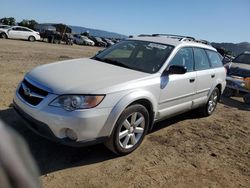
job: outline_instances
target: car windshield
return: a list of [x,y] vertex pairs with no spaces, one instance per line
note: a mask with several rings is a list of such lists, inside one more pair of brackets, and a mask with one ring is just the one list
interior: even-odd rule
[[246,64],[250,65],[250,54],[242,54],[238,56],[232,61],[238,63]]
[[143,41],[130,40],[126,40],[118,43],[98,54],[93,58],[100,61],[131,69],[148,73],[154,73],[158,71],[162,66],[172,51],[174,47],[169,45]]

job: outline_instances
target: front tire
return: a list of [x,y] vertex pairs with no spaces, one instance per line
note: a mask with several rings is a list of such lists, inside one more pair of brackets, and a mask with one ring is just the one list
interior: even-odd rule
[[108,142],[104,144],[113,152],[116,154],[121,155],[125,155],[130,153],[136,149],[141,143],[145,136],[148,131],[149,125],[149,114],[146,108],[143,106],[139,104],[135,104],[128,107],[124,110],[120,116],[108,141]]
[[200,110],[201,114],[206,117],[211,115],[215,110],[220,97],[220,92],[218,88],[216,87],[211,94],[208,101],[205,106],[201,107]]
[[36,40],[34,36],[29,36],[28,40],[31,42],[34,42]]

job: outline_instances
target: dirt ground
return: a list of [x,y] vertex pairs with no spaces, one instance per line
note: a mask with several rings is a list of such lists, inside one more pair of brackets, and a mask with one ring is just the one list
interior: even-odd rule
[[250,107],[243,103],[241,99],[237,98],[231,99],[222,99],[216,111],[211,117],[203,118],[198,115],[195,111],[178,116],[156,124],[152,132],[147,135],[143,143],[136,151],[129,155],[122,157],[117,157],[108,150],[102,145],[80,148],[73,148],[61,145],[51,142],[39,137],[25,128],[24,123],[15,113],[11,106],[13,94],[17,85],[22,79],[25,73],[34,67],[43,64],[66,59],[92,56],[100,49],[93,47],[56,45],[39,42],[32,42],[9,40],[0,40],[0,118],[9,125],[15,128],[26,140],[41,172],[41,181],[44,187],[52,188],[69,187],[233,187],[250,187]]

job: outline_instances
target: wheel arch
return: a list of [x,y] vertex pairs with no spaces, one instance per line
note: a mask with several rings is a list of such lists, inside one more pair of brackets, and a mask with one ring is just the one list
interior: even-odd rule
[[219,90],[220,94],[219,95],[219,99],[220,99],[222,92],[222,84],[218,83],[220,84],[217,84],[216,86]]
[[127,107],[132,105],[135,104],[140,104],[144,106],[149,112],[150,118],[150,126],[149,130],[151,130],[154,121],[155,113],[157,110],[157,101],[153,94],[147,91],[138,91],[130,93],[129,94],[125,96],[121,99],[119,101],[113,108],[110,113],[108,118],[100,133],[100,136],[109,136],[111,135],[116,123],[118,119],[122,113]]
[[8,40],[9,37],[8,34],[4,31],[0,31],[0,35],[5,34]]
[[148,111],[150,120],[149,125],[149,132],[152,129],[155,115],[155,111],[154,111],[152,103],[147,99],[139,99],[135,101],[127,106],[127,107],[135,104],[139,104],[145,107],[147,110]]

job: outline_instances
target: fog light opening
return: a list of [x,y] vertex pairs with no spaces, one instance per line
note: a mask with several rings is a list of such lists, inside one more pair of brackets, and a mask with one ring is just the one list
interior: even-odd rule
[[65,131],[65,133],[66,137],[73,141],[76,141],[78,139],[76,134],[72,129],[68,129],[68,127]]

